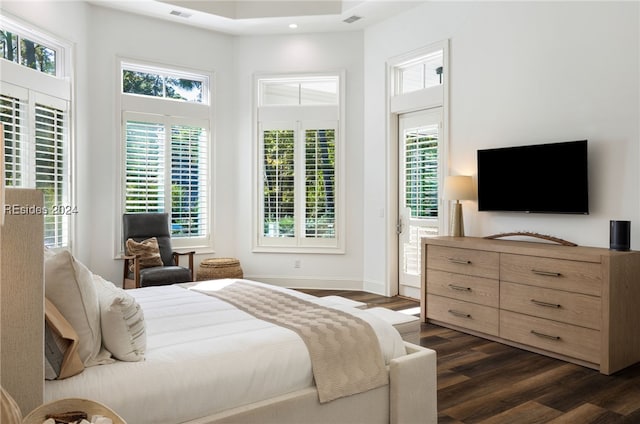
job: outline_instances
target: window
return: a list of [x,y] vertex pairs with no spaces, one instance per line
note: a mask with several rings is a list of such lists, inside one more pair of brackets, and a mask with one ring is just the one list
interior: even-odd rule
[[439,124],[431,124],[420,127],[407,129],[404,134],[405,142],[405,207],[410,209],[412,218],[426,219],[435,218],[436,222],[433,231],[437,234],[437,222],[439,206],[439,190],[438,186],[439,176]]
[[132,94],[199,103],[208,103],[205,89],[207,85],[207,78],[204,76],[181,72],[173,70],[167,70],[139,65],[131,64],[123,64],[122,79],[122,92]]
[[4,59],[38,71],[47,74],[55,76],[58,74],[57,61],[58,49],[41,42],[33,40],[31,36],[24,36],[15,32],[9,28],[2,28],[0,31],[0,57]]
[[341,94],[341,75],[336,75],[259,78],[257,82],[258,96],[258,147],[259,151],[258,176],[258,228],[256,251],[300,251],[333,252],[342,250],[341,201],[340,158],[343,144],[340,138]]
[[127,114],[125,125],[126,138],[125,181],[125,212],[130,213],[171,211],[172,237],[205,237],[207,229],[207,198],[205,190],[208,178],[207,159],[208,142],[206,129],[202,126],[181,125],[177,120],[165,119],[155,122],[155,117],[146,117],[142,115]]
[[122,61],[121,66],[122,89],[121,93],[123,143],[123,213],[160,212],[170,212],[171,232],[175,247],[207,247],[210,242],[210,212],[209,197],[210,109],[208,104],[209,76],[202,74],[129,63]]
[[338,96],[338,80],[334,77],[316,77],[312,78],[297,79],[292,78],[268,80],[263,80],[260,87],[261,101],[261,106],[278,105],[338,105],[339,101]]
[[[0,121],[3,125],[4,141],[5,184],[9,187],[37,188],[43,192],[44,242],[48,247],[70,247],[71,231],[71,220],[78,211],[71,201],[70,144],[70,123],[71,79],[66,77],[68,67],[62,59],[70,49],[49,37],[3,17],[0,33],[0,73],[1,77],[0,92]],[[30,68],[38,72],[30,72],[24,68]]]
[[437,50],[421,57],[404,63],[396,68],[398,86],[396,89],[398,94],[405,94],[443,84],[443,50]]

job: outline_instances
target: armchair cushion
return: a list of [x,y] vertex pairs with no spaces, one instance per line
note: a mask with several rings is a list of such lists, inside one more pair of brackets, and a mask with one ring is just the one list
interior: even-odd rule
[[123,215],[123,230],[124,240],[132,239],[138,242],[152,237],[156,238],[162,260],[165,266],[173,265],[172,254],[171,235],[169,225],[169,215],[166,213],[132,213]]
[[153,267],[140,270],[140,286],[142,287],[181,283],[191,281],[192,278],[190,269],[179,266],[161,266],[157,267]]
[[[157,239],[154,236],[145,240],[138,242],[130,238],[126,241],[126,245],[128,253],[139,257],[140,264],[140,268],[145,268],[162,266],[163,262],[161,257]],[[134,272],[134,265],[132,261],[130,264],[130,272]]]

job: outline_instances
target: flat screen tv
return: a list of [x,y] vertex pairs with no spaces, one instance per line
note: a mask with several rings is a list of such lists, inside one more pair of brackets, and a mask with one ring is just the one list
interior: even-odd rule
[[588,193],[588,177],[587,140],[477,150],[478,211],[507,211],[533,213],[583,214],[589,214]]

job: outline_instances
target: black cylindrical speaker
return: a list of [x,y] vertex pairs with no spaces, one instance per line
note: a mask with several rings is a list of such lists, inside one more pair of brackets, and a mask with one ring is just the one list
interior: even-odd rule
[[631,221],[626,221],[610,220],[610,249],[615,250],[621,251],[625,251],[630,250],[630,235]]

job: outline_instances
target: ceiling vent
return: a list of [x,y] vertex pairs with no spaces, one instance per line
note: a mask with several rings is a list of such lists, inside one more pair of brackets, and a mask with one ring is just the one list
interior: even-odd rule
[[363,18],[362,17],[355,15],[353,15],[343,20],[343,22],[350,24],[359,20]]
[[188,18],[192,16],[193,15],[189,13],[176,10],[172,10],[170,13],[171,15],[180,17],[184,18]]

